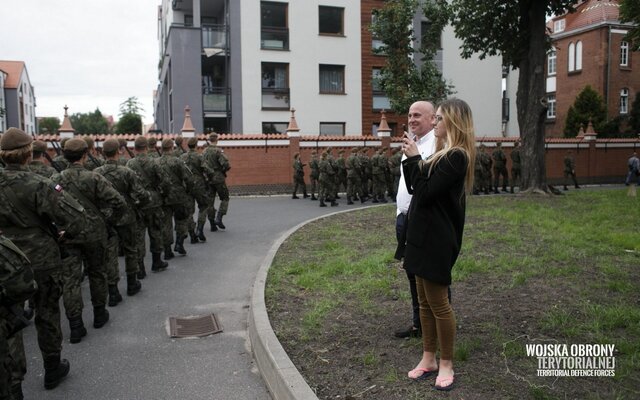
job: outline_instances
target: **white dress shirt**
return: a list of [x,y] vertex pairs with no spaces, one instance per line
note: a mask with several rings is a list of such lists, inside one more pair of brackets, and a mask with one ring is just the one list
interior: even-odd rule
[[[396,216],[402,213],[406,214],[408,211],[412,196],[407,192],[402,165],[400,169],[401,173],[398,189],[396,196],[397,212]],[[434,131],[432,130],[422,137],[417,139],[416,142],[417,147],[423,160],[425,160],[435,152],[435,145],[436,143]],[[403,153],[402,160],[408,158]]]

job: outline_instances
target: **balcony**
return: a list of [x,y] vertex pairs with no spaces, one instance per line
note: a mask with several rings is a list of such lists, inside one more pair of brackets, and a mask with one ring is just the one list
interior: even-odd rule
[[203,89],[203,108],[205,112],[227,112],[228,110],[230,91],[228,88],[224,87],[205,86]]
[[288,28],[274,27],[268,27],[266,28],[262,28],[261,33],[261,48],[271,50],[289,50],[289,32]]
[[228,40],[227,29],[225,25],[202,25],[202,44],[203,48],[208,49],[218,49],[224,52],[228,49]]
[[290,92],[289,88],[262,88],[262,109],[279,110],[289,110],[290,106]]

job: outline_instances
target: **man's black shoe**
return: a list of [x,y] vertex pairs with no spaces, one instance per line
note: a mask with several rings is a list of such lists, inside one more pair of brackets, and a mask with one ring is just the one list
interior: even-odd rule
[[420,337],[422,336],[421,334],[421,330],[412,326],[407,329],[399,330],[394,332],[394,336],[398,338]]

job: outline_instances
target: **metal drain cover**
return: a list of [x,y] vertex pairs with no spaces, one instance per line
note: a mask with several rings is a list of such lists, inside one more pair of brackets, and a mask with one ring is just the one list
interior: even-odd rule
[[217,319],[214,313],[204,315],[184,317],[169,317],[169,322],[170,336],[173,338],[200,337],[222,332],[222,328]]

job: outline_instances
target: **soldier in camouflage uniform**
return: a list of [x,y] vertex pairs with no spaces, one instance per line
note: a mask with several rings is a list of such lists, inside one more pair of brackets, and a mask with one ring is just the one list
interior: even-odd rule
[[175,220],[175,243],[174,250],[182,255],[186,255],[186,251],[184,247],[184,240],[187,236],[188,228],[189,211],[186,203],[191,200],[190,195],[193,190],[193,178],[191,173],[182,160],[174,155],[174,143],[172,139],[167,138],[162,141],[162,155],[158,161],[160,166],[164,169],[165,173],[170,179],[169,191],[164,193],[163,206],[165,213],[163,223],[163,232],[165,256],[171,253],[171,245],[174,241],[172,230],[173,224],[172,218]]
[[311,152],[311,159],[309,165],[311,170],[310,175],[310,182],[311,200],[315,200],[319,199],[314,195],[316,194],[318,189],[318,181],[320,172],[319,171],[319,162],[317,158],[317,153],[315,150]]
[[509,181],[506,165],[507,160],[503,150],[500,142],[498,142],[495,149],[492,154],[493,158],[494,180],[494,193],[498,194],[500,192],[498,190],[500,178],[502,175],[502,191],[507,193],[508,179]]
[[148,149],[147,154],[148,157],[153,158],[159,158],[161,154],[160,153],[159,149],[157,147],[157,139],[154,137],[149,137],[147,140]]
[[363,147],[360,152],[360,160],[362,171],[361,170],[362,182],[362,186],[361,195],[365,196],[365,198],[368,198],[371,191],[371,184],[372,174],[371,161],[367,154],[368,149],[365,147]]
[[572,150],[567,150],[566,155],[563,160],[564,166],[564,191],[568,190],[568,179],[570,176],[572,180],[576,189],[580,188],[577,181],[575,171],[575,161]]
[[22,305],[24,301],[34,295],[37,289],[30,263],[26,255],[15,246],[10,240],[0,233],[0,399],[23,399],[21,384],[26,373],[26,361],[21,330],[29,323],[22,315]]
[[186,154],[186,152],[183,146],[184,141],[182,136],[177,136],[174,138],[175,146],[174,153],[176,157],[180,157],[184,154]]
[[383,149],[378,149],[380,150],[376,151],[371,159],[372,176],[373,186],[373,203],[387,203],[384,192],[386,187],[385,173],[385,169],[386,159],[382,155]]
[[344,150],[342,149],[338,151],[338,156],[335,160],[335,165],[337,170],[336,173],[336,192],[339,193],[341,188],[344,188],[346,193],[347,183],[347,179],[346,162],[344,158]]
[[[69,165],[68,161],[65,159],[63,154],[59,153],[53,159],[53,161],[60,170],[62,170],[66,169]],[[60,140],[60,149],[64,149],[64,147],[66,143],[69,139],[70,138],[66,137]]]
[[[206,238],[203,233],[208,211],[210,194],[208,191],[208,187],[205,176],[203,165],[203,159],[201,154],[197,150],[198,139],[196,137],[188,138],[187,144],[189,151],[181,155],[181,158],[192,173],[193,183],[193,196],[189,202],[189,233],[191,237],[191,243],[205,242]],[[196,202],[198,206],[197,226],[194,222],[193,218]]]
[[105,164],[94,171],[105,177],[124,198],[127,203],[127,209],[122,218],[110,227],[116,232],[109,237],[107,251],[108,259],[107,279],[109,295],[109,306],[115,306],[122,298],[119,293],[117,285],[120,278],[118,256],[118,247],[121,242],[125,260],[125,269],[127,280],[127,295],[132,296],[139,292],[142,284],[137,280],[138,266],[138,247],[136,243],[136,233],[138,220],[139,208],[150,201],[150,194],[143,188],[139,178],[135,172],[128,167],[120,165],[118,159],[118,152],[120,145],[116,139],[109,139],[103,143],[103,152],[106,158]]
[[[217,146],[218,138],[218,134],[214,133],[209,136],[209,145],[203,154],[203,167],[205,171],[212,195],[210,205],[208,217],[211,225],[211,230],[214,231],[218,228],[224,229],[226,228],[222,221],[223,216],[227,214],[229,201],[229,192],[225,181],[227,172],[230,168],[229,160],[221,149]],[[219,197],[221,202],[217,215],[214,204],[216,193]],[[215,221],[213,219],[215,214]]]
[[134,141],[135,157],[127,162],[127,166],[136,172],[140,178],[143,186],[150,194],[150,201],[145,205],[141,205],[142,217],[142,223],[137,225],[136,240],[138,248],[138,279],[144,279],[146,275],[144,262],[145,252],[145,232],[148,231],[152,264],[151,271],[156,272],[164,271],[169,265],[161,260],[161,255],[163,248],[162,223],[164,216],[162,205],[162,193],[169,191],[169,179],[164,171],[153,158],[148,156],[148,140],[142,136],[138,136]]
[[306,185],[304,181],[304,166],[306,165],[301,162],[299,152],[294,154],[293,166],[294,174],[293,172],[294,187],[292,199],[300,199],[297,195],[298,188],[301,187],[303,192],[303,197],[306,198],[310,196],[307,194]]
[[[27,166],[30,160],[32,151],[32,138],[19,129],[10,128],[0,138],[0,156],[6,164],[6,168],[0,172],[0,229],[23,251],[30,261],[37,287],[37,291],[33,297],[38,344],[43,357],[45,370],[44,383],[46,389],[54,389],[68,373],[70,368],[67,360],[61,360],[62,340],[59,300],[62,293],[62,265],[58,241],[71,239],[81,234],[87,225],[87,221],[84,208],[59,185],[30,171]],[[64,228],[64,231],[57,231],[52,223]]]
[[328,151],[322,153],[321,160],[319,164],[320,173],[319,182],[319,193],[320,207],[326,207],[325,201],[330,202],[330,206],[339,206],[334,197],[335,191],[333,184],[335,177],[335,171],[329,159]]
[[399,148],[393,148],[392,155],[389,161],[389,165],[392,178],[393,182],[392,185],[393,201],[396,201],[396,196],[398,192],[398,188],[400,180],[401,172],[400,173],[402,153]]
[[89,136],[83,136],[83,140],[84,140],[88,148],[86,161],[84,163],[84,167],[88,170],[92,171],[97,168],[103,165],[104,162],[99,158],[96,150],[95,145],[94,139]]
[[520,186],[521,176],[521,155],[520,148],[519,144],[520,144],[519,140],[515,140],[514,147],[511,152],[510,157],[512,161],[511,176],[512,174],[511,185],[511,190],[510,188],[511,193],[514,193],[514,186]]
[[[127,153],[127,140],[123,138],[118,138],[120,139],[117,139],[119,145],[118,154],[119,152],[118,163],[119,165],[126,166],[128,159],[125,153]],[[104,148],[104,143],[103,145],[103,150]]]
[[489,194],[491,186],[491,174],[493,162],[491,156],[486,152],[488,151],[485,145],[481,143],[480,148],[479,156],[482,168],[481,181],[481,187],[484,191],[485,194]]
[[108,226],[119,220],[127,210],[125,199],[117,192],[108,180],[96,172],[87,170],[84,166],[87,160],[88,148],[85,140],[74,138],[67,142],[64,149],[64,156],[71,164],[67,169],[53,176],[52,180],[60,185],[77,199],[84,208],[89,222],[82,237],[66,241],[63,246],[67,256],[63,258],[64,272],[64,282],[63,301],[70,328],[70,343],[78,343],[87,333],[82,318],[83,303],[81,289],[83,260],[88,274],[90,291],[94,317],[93,326],[98,329],[104,326],[109,320],[109,314],[106,308],[108,290],[106,256],[108,233]]
[[30,170],[35,173],[42,176],[49,178],[55,174],[56,170],[52,167],[45,164],[43,158],[44,158],[44,154],[47,150],[47,146],[45,142],[39,140],[33,141],[33,154],[31,163],[29,165]]
[[359,150],[355,147],[351,149],[351,154],[346,162],[347,176],[347,204],[349,205],[353,204],[353,201],[356,197],[362,186],[360,177],[361,171],[361,167],[359,158],[357,154]]
[[473,195],[479,195],[482,190],[483,190],[482,185],[482,175],[481,152],[478,152],[474,164],[474,178]]

